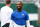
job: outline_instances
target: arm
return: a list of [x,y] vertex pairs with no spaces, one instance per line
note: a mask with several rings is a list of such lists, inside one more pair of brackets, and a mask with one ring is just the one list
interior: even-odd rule
[[8,22],[10,22],[10,26],[8,27],[13,27],[13,22],[14,24],[13,17],[13,10],[11,10],[9,14],[10,21]]
[[8,27],[13,27],[14,25],[14,21],[10,20],[10,26]]
[[10,26],[11,27],[13,27],[14,22],[13,19],[13,12],[11,15]]
[[30,23],[28,14],[26,12],[26,23],[27,27],[30,27]]
[[30,23],[28,19],[26,22],[27,26],[28,27],[30,27]]

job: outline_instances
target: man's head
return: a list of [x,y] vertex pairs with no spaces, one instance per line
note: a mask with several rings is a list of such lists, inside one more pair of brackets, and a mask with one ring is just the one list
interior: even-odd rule
[[17,8],[18,10],[22,9],[22,7],[23,5],[21,1],[17,2]]
[[11,0],[6,0],[6,5],[11,6]]

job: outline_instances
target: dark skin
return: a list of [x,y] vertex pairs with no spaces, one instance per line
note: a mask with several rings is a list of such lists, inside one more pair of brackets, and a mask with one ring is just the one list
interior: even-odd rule
[[17,8],[17,11],[21,12],[22,10],[22,6],[23,8],[22,2],[17,2],[17,7],[21,7],[20,10]]
[[[21,12],[22,10],[22,6],[23,6],[21,2],[17,2],[17,7],[21,7],[21,9],[19,11],[17,8],[17,11]],[[14,27],[14,25],[12,26]]]

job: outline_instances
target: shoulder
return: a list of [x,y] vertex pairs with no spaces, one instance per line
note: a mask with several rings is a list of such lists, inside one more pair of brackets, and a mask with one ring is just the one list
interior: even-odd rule
[[4,5],[1,9],[1,11],[3,11],[5,6]]
[[6,6],[4,6],[0,9],[2,9]]
[[9,7],[8,8],[7,6],[8,10],[13,11],[13,9]]
[[8,7],[5,9],[9,12],[13,12],[13,9],[9,7]]
[[13,11],[13,9],[11,8],[8,9],[11,11]]
[[23,10],[24,13],[27,14],[29,14],[27,12]]
[[25,16],[29,16],[27,12],[25,10],[24,12]]
[[14,9],[10,8],[8,9],[12,10]]
[[15,11],[13,12],[11,13],[14,14],[17,12]]

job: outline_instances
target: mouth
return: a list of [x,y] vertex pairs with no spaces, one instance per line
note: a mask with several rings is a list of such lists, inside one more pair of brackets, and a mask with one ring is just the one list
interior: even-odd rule
[[19,6],[18,8],[20,8]]
[[21,7],[17,7],[17,9],[21,9]]

